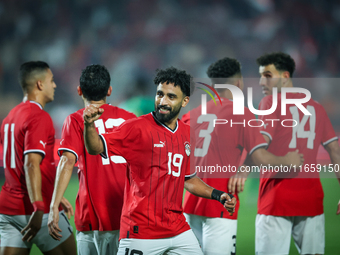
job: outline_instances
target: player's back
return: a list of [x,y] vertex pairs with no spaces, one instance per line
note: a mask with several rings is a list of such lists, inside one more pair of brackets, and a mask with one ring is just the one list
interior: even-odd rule
[[[296,105],[290,104],[286,105],[286,115],[282,115],[281,102],[281,95],[279,92],[278,99],[277,108],[274,113],[268,116],[259,116],[264,121],[265,125],[260,132],[270,137],[272,141],[268,149],[272,153],[279,156],[284,156],[287,152],[297,150],[304,155],[304,164],[315,164],[317,163],[316,159],[319,146],[328,144],[328,143],[337,139],[327,114],[322,105],[311,98],[308,102],[302,104],[312,115],[305,115],[300,111]],[[268,109],[272,103],[272,96],[268,96],[263,98],[258,109]],[[298,93],[287,93],[287,99],[297,99],[304,98],[306,94]],[[272,122],[267,120],[275,118],[281,120]]]
[[3,146],[3,160],[6,179],[0,197],[0,213],[12,215],[27,215],[31,214],[33,210],[28,195],[25,178],[24,163],[24,158],[27,153],[39,153],[44,157],[40,164],[40,168],[42,180],[42,193],[45,204],[45,208],[48,210],[53,190],[53,186],[56,172],[53,154],[54,142],[54,130],[52,121],[48,113],[43,110],[40,104],[32,101],[26,101],[25,103],[21,103],[11,110],[7,117],[3,121],[1,128],[1,139]]
[[[318,172],[316,171],[317,155],[318,149],[321,144],[324,146],[333,141],[338,139],[333,129],[330,121],[323,107],[317,102],[312,99],[307,102],[302,104],[312,115],[305,115],[294,105],[290,104],[286,106],[286,115],[282,115],[281,102],[281,94],[278,94],[278,98],[277,109],[270,115],[259,117],[265,122],[261,132],[269,137],[271,141],[267,151],[279,156],[283,156],[290,151],[300,150],[298,151],[304,155],[304,165],[294,171],[292,168],[289,174],[281,177],[287,178],[276,178],[274,173],[264,175],[261,177],[273,177],[275,178],[261,178],[260,182],[259,199],[258,207],[259,209],[259,214],[283,216],[314,216],[323,213],[323,192]],[[259,108],[261,110],[265,110],[270,108],[272,104],[272,96],[268,96],[262,99]],[[287,93],[287,98],[292,99],[304,98],[306,95],[299,93]],[[310,169],[314,166],[314,171],[304,171],[304,169]]]
[[[248,120],[254,120],[251,125],[257,126],[255,116],[245,107],[245,115],[233,115],[233,101],[222,97],[222,105],[215,105],[212,100],[207,103],[207,114],[201,115],[201,107],[195,108],[187,114],[183,116],[182,120],[187,123],[190,119],[190,125],[195,135],[196,145],[194,149],[195,163],[198,175],[203,181],[217,189],[221,190],[225,190],[228,185],[229,178],[237,172],[243,150],[246,149],[250,154],[257,148],[262,147],[267,145],[264,140],[257,127],[252,127],[248,125]],[[239,205],[238,202],[236,206],[236,211],[232,217],[226,214],[222,205],[218,206],[212,201],[196,197],[186,192],[184,206],[184,211],[187,213],[210,217],[220,217],[236,219]]]
[[[83,136],[84,131],[83,108],[68,116],[64,123],[61,143],[57,153],[61,154],[64,150],[75,154],[78,162],[78,167],[79,189],[76,204],[76,215],[75,219],[77,230],[82,231],[94,230],[105,231],[118,230],[119,226],[124,190],[125,178],[127,166],[125,159],[120,156],[110,154],[108,159],[104,159],[99,155],[91,155],[86,151]],[[135,115],[120,108],[105,103],[102,107],[104,112],[99,119],[95,121],[95,125],[99,134],[110,132],[128,119],[135,118]]]

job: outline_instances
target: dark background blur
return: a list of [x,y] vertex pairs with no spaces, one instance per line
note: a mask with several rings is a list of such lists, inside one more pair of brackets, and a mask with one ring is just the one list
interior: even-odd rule
[[[138,0],[133,1],[83,0],[55,0],[35,1],[1,0],[0,5],[0,121],[6,116],[11,108],[22,100],[22,92],[17,80],[17,72],[21,63],[32,60],[42,60],[48,62],[54,74],[57,87],[55,101],[47,105],[46,109],[51,115],[56,125],[56,137],[60,138],[62,124],[66,116],[83,106],[81,98],[77,95],[76,90],[81,72],[86,65],[97,63],[106,65],[112,77],[113,94],[108,101],[115,105],[119,105],[134,96],[154,97],[153,77],[157,68],[163,68],[172,65],[186,70],[195,77],[206,77],[205,71],[210,64],[220,58],[228,56],[238,58],[242,64],[244,77],[258,77],[258,67],[255,59],[266,52],[283,51],[292,55],[297,65],[295,77],[307,77],[340,78],[340,2],[333,0],[301,0],[295,1],[273,0],[233,0],[225,1],[217,0],[207,1],[185,0],[172,1]],[[336,82],[330,83],[326,78],[323,84],[313,84],[308,87],[313,97],[323,103],[334,125],[339,129],[339,89]]]

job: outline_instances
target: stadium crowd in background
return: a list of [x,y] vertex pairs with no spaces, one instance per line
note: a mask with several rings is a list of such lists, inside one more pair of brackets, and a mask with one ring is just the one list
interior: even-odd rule
[[[111,1],[107,0],[93,1],[88,0],[56,1],[12,1],[6,0],[0,2],[0,110],[0,121],[4,118],[15,102],[20,102],[20,91],[14,86],[7,85],[16,83],[16,68],[23,62],[35,59],[43,59],[49,62],[57,76],[59,89],[56,93],[57,101],[53,104],[56,109],[51,113],[56,125],[56,136],[60,138],[62,124],[69,112],[75,111],[81,107],[82,103],[73,87],[78,81],[81,69],[92,63],[101,63],[107,67],[112,77],[112,84],[119,84],[111,98],[116,105],[135,95],[142,83],[145,95],[153,98],[153,87],[150,81],[156,68],[173,65],[182,67],[196,77],[205,77],[205,72],[210,63],[224,56],[236,57],[243,65],[243,77],[257,77],[257,71],[253,64],[259,53],[279,50],[290,53],[296,61],[296,72],[299,77],[328,77],[332,78],[340,76],[340,37],[338,32],[340,28],[340,5],[337,0],[319,1],[307,1],[303,0],[291,1],[277,0],[259,1],[237,0],[229,1],[187,1]],[[339,113],[333,109],[340,108],[340,103],[336,96],[340,93],[340,87],[326,79],[321,89],[318,84],[311,84],[308,88],[326,108],[335,127],[340,127]]]

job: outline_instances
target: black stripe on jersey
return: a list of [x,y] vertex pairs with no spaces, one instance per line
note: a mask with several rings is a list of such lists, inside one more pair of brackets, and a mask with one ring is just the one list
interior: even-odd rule
[[151,168],[150,181],[150,185],[149,185],[150,187],[148,199],[148,225],[149,227],[150,215],[149,216],[150,209],[150,198],[152,187],[152,174],[153,158],[153,145],[154,143],[152,133],[150,130],[151,142],[151,148],[152,152],[151,159],[150,170]]
[[[156,186],[157,188],[155,192],[155,206],[154,210],[155,214],[155,224],[157,227],[157,219],[156,214],[157,216],[157,209],[156,211],[157,207],[156,202],[157,202],[158,186],[160,175],[161,158],[161,153],[162,151],[160,147],[159,152],[160,150],[159,157],[159,162],[158,173],[158,177]],[[160,142],[160,135],[158,131],[157,134],[157,135]],[[163,210],[162,211],[163,213]]]
[[[178,197],[177,198],[178,192],[178,188],[176,189],[176,185],[174,182],[174,186],[176,191],[175,198],[175,204],[176,206],[176,202]],[[180,145],[179,141],[178,136],[176,136],[178,147],[178,154],[180,154]],[[177,178],[181,178],[182,175],[181,172],[179,177],[174,177]],[[183,159],[184,161],[184,156]],[[182,169],[181,170],[182,172]],[[181,198],[182,200],[182,197]]]
[[[174,193],[172,193],[170,198],[169,209],[170,211],[171,209],[171,207],[173,203],[170,203],[173,201],[173,197]],[[171,136],[171,150],[172,154],[174,150],[173,147],[173,136]],[[169,180],[169,185],[171,185],[171,181],[173,177],[174,178],[173,174],[172,176],[171,174]],[[172,225],[171,224],[171,220],[172,221],[170,218],[171,213],[169,216],[168,226]],[[175,181],[174,184],[175,186]]]
[[[164,139],[166,146],[166,155],[168,155],[168,143],[165,131],[163,134],[164,134]],[[163,185],[163,193],[162,197],[164,198],[165,196],[165,186],[167,178],[164,178]],[[166,201],[167,199],[166,203],[169,204],[168,199],[168,195],[166,195]],[[164,199],[162,199],[162,208],[164,208]],[[164,210],[162,210],[162,226],[163,224],[163,214]]]

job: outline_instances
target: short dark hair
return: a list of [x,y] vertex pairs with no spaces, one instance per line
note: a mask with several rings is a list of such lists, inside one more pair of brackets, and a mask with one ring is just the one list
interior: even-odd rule
[[80,87],[82,91],[84,98],[90,101],[98,101],[104,99],[107,95],[111,80],[110,75],[108,71],[105,66],[95,64],[86,67],[82,72],[80,79]]
[[40,61],[28,61],[30,62],[26,62],[21,65],[19,71],[19,82],[24,92],[26,92],[27,91],[30,84],[28,83],[29,81],[32,77],[34,75],[38,72],[43,72],[47,71],[48,68],[49,70],[49,66],[46,62]]
[[265,66],[273,64],[278,71],[288,71],[290,75],[290,77],[292,77],[295,70],[295,62],[293,58],[289,55],[282,52],[273,52],[275,53],[271,53],[263,55],[257,59],[257,62],[259,66]]
[[221,59],[210,65],[207,71],[207,73],[208,77],[212,79],[215,78],[229,78],[235,75],[241,75],[241,64],[235,59],[226,57],[222,59]]
[[154,82],[157,86],[161,83],[167,82],[165,84],[174,83],[174,86],[180,86],[181,90],[185,96],[190,96],[190,93],[193,92],[193,88],[191,89],[190,87],[192,83],[192,76],[189,74],[185,72],[187,71],[177,69],[174,67],[170,67],[164,70],[162,69],[157,69],[156,71],[157,73],[155,79],[154,77]]

